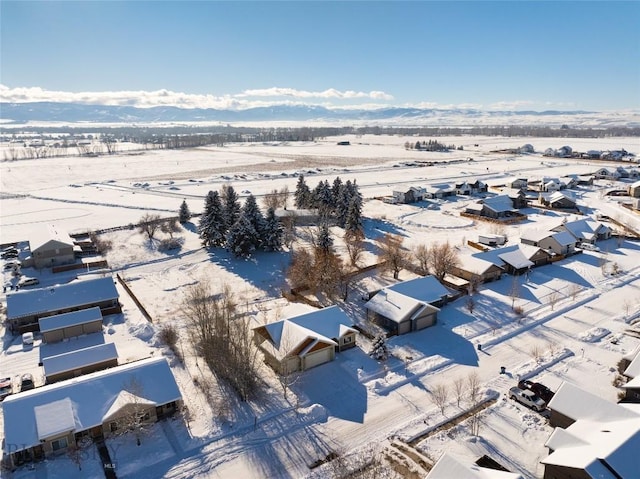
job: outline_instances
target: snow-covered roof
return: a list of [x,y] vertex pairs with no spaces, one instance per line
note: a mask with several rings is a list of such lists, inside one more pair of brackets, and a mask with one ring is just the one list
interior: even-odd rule
[[104,343],[98,345],[92,346],[45,358],[43,358],[42,363],[46,377],[57,374],[83,368],[84,367],[104,362],[118,358],[118,354],[114,343]]
[[635,182],[630,185],[631,188],[640,188],[640,180]]
[[482,203],[488,208],[497,213],[511,211],[515,210],[514,209],[512,201],[510,197],[506,195],[499,195],[494,197],[481,200]]
[[129,404],[143,405],[148,406],[158,406],[157,402],[148,399],[140,396],[127,390],[122,390],[117,396],[110,407],[104,415],[101,422],[106,422],[117,416],[119,411]]
[[46,317],[38,319],[40,330],[41,333],[79,325],[97,321],[102,321],[102,315],[99,307],[90,308]]
[[640,351],[636,353],[635,357],[624,371],[624,375],[631,378],[636,378],[640,377]]
[[479,276],[484,274],[492,267],[498,266],[489,261],[469,255],[459,257],[459,267],[463,270]]
[[450,293],[432,274],[428,276],[417,278],[410,280],[397,283],[387,287],[386,289],[396,292],[425,303],[432,303],[440,301]]
[[427,475],[426,479],[488,479],[523,479],[520,474],[487,468],[479,466],[471,459],[465,458],[445,452],[439,459]]
[[520,236],[522,241],[523,240],[535,242],[539,242],[555,233],[549,231],[545,231],[544,229],[530,229],[522,232]]
[[365,305],[366,308],[377,313],[394,322],[399,323],[406,320],[422,309],[426,306],[437,309],[419,300],[386,288],[374,295]]
[[509,265],[516,269],[520,269],[527,268],[534,266],[534,263],[525,257],[525,256],[520,249],[519,249],[505,253],[499,254],[499,258]]
[[563,382],[548,405],[549,409],[556,411],[563,415],[575,420],[583,419],[596,420],[622,420],[628,418],[639,418],[638,413],[602,398],[580,388],[568,382]]
[[117,299],[118,295],[112,276],[73,282],[56,286],[9,293],[6,297],[7,307],[7,320],[70,308],[76,308],[85,305],[92,305],[100,302]]
[[610,231],[610,228],[602,223],[588,219],[582,219],[574,221],[567,222],[553,229],[557,230],[563,228],[575,238],[579,240],[585,239],[586,240],[592,240],[597,234],[601,234],[604,232]]
[[[513,245],[484,252],[476,253],[472,255],[473,257],[487,261],[501,267],[505,261],[502,257],[503,255],[515,252],[519,252],[525,259],[530,260],[540,249],[540,248],[533,246],[520,243],[520,244]],[[511,261],[515,261],[516,257],[512,258],[507,256]]]
[[42,440],[72,431],[77,428],[71,401],[68,397],[60,400],[34,407],[34,412],[38,439]]
[[438,184],[434,184],[426,185],[424,189],[425,192],[432,193],[447,192],[451,191],[455,189],[455,186],[447,183],[440,183]]
[[336,340],[348,333],[357,333],[357,331],[353,326],[353,322],[349,316],[341,309],[335,305],[318,310],[286,319],[286,320],[310,330],[316,332],[325,337]]
[[576,239],[570,234],[566,232],[559,232],[552,235],[552,236],[560,245],[565,246],[571,245],[576,243]]
[[39,249],[51,242],[55,244],[61,244],[65,246],[73,247],[75,244],[67,232],[62,230],[54,225],[48,225],[48,226],[36,232],[29,240],[30,248],[32,253],[36,252]]
[[150,358],[48,385],[7,397],[3,403],[4,422],[5,452],[15,452],[15,444],[25,449],[40,443],[36,421],[35,408],[68,399],[71,404],[76,424],[75,431],[82,431],[102,424],[103,418],[117,399],[121,391],[125,390],[133,384],[139,385],[139,393],[148,400],[160,405],[181,399],[181,395],[167,361],[163,358]]
[[[261,347],[279,360],[293,354],[303,357],[314,347],[319,343],[325,343],[337,346],[337,343],[329,337],[290,320],[285,319],[253,329],[262,329],[268,333],[269,339],[261,344]],[[337,323],[332,321],[331,325],[322,329],[331,332],[335,332],[336,330],[346,332]],[[308,323],[313,322],[308,318],[302,322]],[[331,328],[332,324],[335,328]]]
[[555,202],[563,200],[568,200],[573,203],[575,203],[575,200],[572,195],[566,193],[561,191],[557,191],[552,193],[549,197],[550,202]]
[[580,419],[565,429],[556,428],[545,445],[554,451],[540,462],[544,464],[584,470],[588,473],[588,477],[616,478],[637,477],[640,465],[640,414],[632,418],[613,420],[598,420]]

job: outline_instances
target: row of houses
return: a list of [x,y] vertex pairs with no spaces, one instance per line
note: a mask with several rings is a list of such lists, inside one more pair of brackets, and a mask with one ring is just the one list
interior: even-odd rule
[[38,364],[42,369],[46,385],[7,396],[3,403],[4,425],[4,457],[9,467],[64,452],[85,440],[100,441],[122,428],[123,420],[134,410],[137,417],[132,420],[148,424],[181,409],[182,398],[168,363],[163,358],[143,360],[122,365],[115,344],[107,340],[103,332],[103,323],[105,315],[121,313],[119,296],[111,276],[67,283],[50,287],[8,293],[6,313],[10,328],[15,332],[40,331],[42,338],[39,348]]
[[470,180],[457,183],[445,183],[433,184],[422,187],[412,186],[405,190],[393,190],[391,202],[403,204],[419,202],[428,199],[441,199],[458,195],[467,196],[480,193],[486,193],[488,190],[488,186],[480,180]]

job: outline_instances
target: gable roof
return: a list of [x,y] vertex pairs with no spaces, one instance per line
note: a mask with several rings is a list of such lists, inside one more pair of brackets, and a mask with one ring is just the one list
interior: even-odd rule
[[536,242],[539,242],[548,237],[553,235],[555,233],[550,231],[546,231],[543,229],[530,229],[523,231],[520,235],[521,240]]
[[40,331],[42,333],[93,322],[98,320],[102,321],[102,315],[99,307],[90,308],[46,317],[38,319]]
[[45,376],[49,376],[66,372],[101,363],[118,358],[118,354],[114,343],[105,343],[81,349],[75,350],[61,354],[44,358],[42,360]]
[[432,275],[413,279],[393,284],[385,289],[399,293],[419,301],[427,303],[434,303],[440,301],[449,294],[449,291],[438,281],[436,277]]
[[631,378],[636,378],[640,377],[640,348],[636,354],[634,358],[624,371],[624,375]]
[[516,250],[500,254],[497,256],[505,263],[511,266],[516,269],[520,269],[527,268],[534,266],[534,263],[525,257],[525,256],[520,249],[516,249]]
[[68,397],[63,399],[46,404],[34,407],[34,411],[37,435],[38,440],[45,440],[49,438],[63,433],[72,431],[77,427],[71,401]]
[[637,418],[638,414],[631,410],[618,404],[613,403],[580,388],[568,382],[563,382],[548,405],[549,409],[553,410],[576,421],[580,419],[597,420],[623,420],[629,418]]
[[609,227],[600,222],[587,219],[580,219],[570,222],[564,223],[554,228],[555,231],[561,230],[565,230],[578,240],[583,240],[581,239],[590,240],[604,232],[610,231]]
[[73,247],[74,243],[68,233],[54,225],[47,225],[46,227],[37,231],[29,241],[31,252],[33,253],[42,248],[49,243],[53,245],[59,245],[69,247]]
[[[542,249],[537,247],[520,243],[521,244],[517,244],[482,252],[476,253],[471,256],[487,261],[501,267],[506,262],[502,256],[507,254],[507,258],[515,264],[516,264],[520,254],[527,260],[529,260]],[[519,252],[519,254],[513,255],[508,255],[508,253]]]
[[385,288],[372,297],[365,305],[365,308],[375,312],[396,323],[400,323],[418,315],[427,308],[435,311],[439,311],[439,309],[423,301],[417,299],[392,290],[388,288]]
[[477,465],[470,459],[465,458],[445,452],[438,460],[426,477],[426,479],[451,479],[455,478],[474,479],[523,479],[520,474],[486,468]]
[[335,305],[328,307],[286,319],[286,320],[328,338],[336,340],[348,333],[357,333],[357,331],[353,326],[353,321],[342,309]]
[[484,274],[492,268],[498,268],[502,269],[501,266],[496,265],[493,263],[484,259],[475,257],[470,255],[465,256],[460,258],[459,264],[458,268],[476,275],[480,276]]
[[119,296],[112,277],[108,277],[85,280],[78,280],[65,284],[51,287],[8,293],[6,297],[7,307],[7,319],[12,319],[82,306],[117,299]]
[[123,390],[134,380],[139,384],[145,398],[157,404],[164,404],[181,399],[181,395],[168,363],[164,358],[150,358],[48,385],[7,397],[3,403],[4,420],[5,452],[17,452],[9,449],[19,445],[26,449],[40,443],[37,430],[35,408],[68,399],[73,411],[76,431],[82,431],[102,424],[105,413],[109,410]]
[[510,197],[506,195],[497,195],[497,196],[480,200],[486,207],[497,213],[510,211],[514,211],[513,203]]

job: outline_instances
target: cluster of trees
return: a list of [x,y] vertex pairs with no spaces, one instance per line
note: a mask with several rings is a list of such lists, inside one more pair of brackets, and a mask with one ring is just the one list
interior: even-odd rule
[[294,196],[295,207],[303,209],[317,209],[322,223],[327,223],[332,220],[351,234],[362,234],[362,196],[355,181],[348,180],[344,182],[337,176],[331,185],[328,180],[319,182],[313,192],[306,183],[304,175],[299,175]]
[[[404,145],[405,149],[413,149],[422,151],[441,152],[446,152],[457,149],[455,145],[446,145],[436,140],[430,140],[426,141],[418,141],[414,144],[407,141]],[[462,151],[463,147],[461,146],[457,148]]]
[[214,294],[209,283],[203,280],[188,288],[183,303],[183,309],[189,334],[198,355],[203,358],[210,370],[220,379],[232,387],[244,402],[258,394],[261,383],[259,371],[260,367],[260,356],[251,336],[252,332],[247,319],[238,314],[238,305],[229,288],[224,286],[221,294]]
[[146,213],[141,218],[138,225],[138,231],[149,239],[151,244],[155,238],[158,232],[162,232],[170,237],[159,240],[158,250],[168,250],[182,247],[183,238],[174,237],[174,235],[182,230],[181,226],[178,224],[178,220],[174,217],[170,218],[161,218],[159,214]]
[[243,206],[240,205],[237,193],[231,185],[225,185],[220,194],[216,191],[210,191],[205,200],[205,208],[200,220],[198,231],[204,247],[225,247],[237,257],[249,257],[255,250],[270,251],[280,251],[283,243],[283,228],[275,214],[274,208],[269,208],[266,215],[263,215],[253,195],[247,197]]

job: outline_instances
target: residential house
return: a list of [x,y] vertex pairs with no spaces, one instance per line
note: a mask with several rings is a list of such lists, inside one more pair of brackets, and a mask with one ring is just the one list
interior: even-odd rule
[[471,256],[490,262],[506,271],[511,273],[520,274],[530,267],[538,266],[546,264],[550,262],[551,256],[549,252],[542,249],[542,248],[525,244],[518,244],[474,254]]
[[625,357],[630,359],[625,368],[623,374],[628,380],[626,384],[622,385],[621,387],[625,392],[624,402],[629,402],[640,403],[640,346],[630,355]]
[[353,322],[344,311],[337,306],[332,306],[254,328],[254,340],[264,354],[266,362],[276,371],[287,374],[296,371],[303,371],[333,360],[337,351],[343,351],[356,345],[357,330],[353,326]]
[[533,262],[529,260],[521,250],[519,248],[500,254],[497,256],[503,261],[503,267],[509,274],[516,275],[524,274],[534,266]]
[[540,181],[539,186],[539,191],[546,192],[555,192],[565,188],[566,186],[560,179],[556,178],[545,178]]
[[433,199],[441,199],[452,196],[456,195],[456,187],[446,183],[442,183],[438,184],[434,184],[425,186],[424,198]]
[[628,186],[628,187],[627,191],[629,196],[633,197],[634,198],[640,198],[640,181],[637,181]]
[[577,206],[576,200],[571,195],[566,192],[557,191],[553,193],[540,193],[538,199],[541,204],[550,208],[559,209],[571,209],[575,210]]
[[507,236],[500,234],[480,234],[478,237],[478,243],[481,244],[494,247],[504,245],[507,240]]
[[496,219],[503,219],[517,216],[518,214],[516,208],[514,208],[512,200],[506,195],[500,195],[489,198],[482,199],[475,203],[468,205],[466,209],[466,213]]
[[515,189],[522,189],[526,190],[528,187],[528,179],[526,178],[513,178],[509,180],[508,180],[506,184],[507,187]]
[[42,365],[44,370],[45,382],[49,384],[117,366],[118,364],[118,354],[114,343],[102,343],[79,349],[71,348],[69,351],[59,354],[52,355],[42,358]]
[[618,180],[620,178],[620,174],[616,168],[608,167],[602,167],[594,171],[593,176],[597,179]]
[[605,478],[630,478],[637,477],[640,465],[640,409],[607,401],[569,383],[563,383],[549,403],[551,414],[550,422],[555,429],[545,444],[549,451],[549,455],[541,461],[545,468],[543,479],[582,478],[586,479]]
[[43,337],[44,343],[53,343],[76,337],[83,335],[102,331],[102,324],[103,318],[99,306],[67,313],[44,317],[38,319],[39,329]]
[[503,268],[489,261],[469,255],[468,256],[460,257],[459,260],[458,266],[453,267],[451,273],[467,280],[471,283],[474,282],[478,284],[487,282],[499,279],[504,272]]
[[402,334],[423,329],[435,324],[437,320],[438,307],[445,304],[450,292],[432,275],[399,283],[383,289],[372,297],[365,305],[369,318],[384,327],[392,334]]
[[577,242],[594,244],[598,241],[609,239],[612,233],[612,229],[608,226],[601,222],[592,220],[587,218],[562,223],[552,229],[552,231],[567,232],[573,236]]
[[580,186],[589,186],[593,185],[594,177],[593,175],[579,175],[577,178],[577,184]]
[[426,192],[425,188],[419,187],[411,187],[406,190],[395,190],[392,192],[393,198],[393,203],[398,203],[405,204],[418,202],[423,200]]
[[501,469],[479,466],[480,460],[474,461],[471,459],[445,452],[438,460],[428,474],[425,479],[517,479],[523,479],[523,475],[516,473],[512,473],[503,468]]
[[274,213],[281,223],[299,226],[314,226],[318,224],[319,215],[317,209],[287,209],[279,208],[274,211]]
[[14,467],[28,461],[66,452],[86,436],[93,440],[99,440],[108,436],[122,427],[121,419],[134,413],[141,420],[150,423],[174,413],[181,408],[182,397],[167,361],[163,358],[149,358],[48,385],[7,397],[3,402],[4,434],[3,451]]
[[54,225],[50,225],[36,233],[29,241],[31,253],[31,259],[25,260],[25,266],[33,266],[37,268],[42,268],[71,263],[75,262],[75,251],[80,251],[79,247],[76,247],[70,236],[64,231]]
[[6,314],[11,330],[15,332],[37,331],[39,327],[39,318],[96,307],[100,308],[102,316],[120,313],[121,309],[118,299],[119,295],[116,289],[113,278],[111,276],[87,280],[76,280],[66,284],[50,287],[13,292],[9,292],[6,297]]

